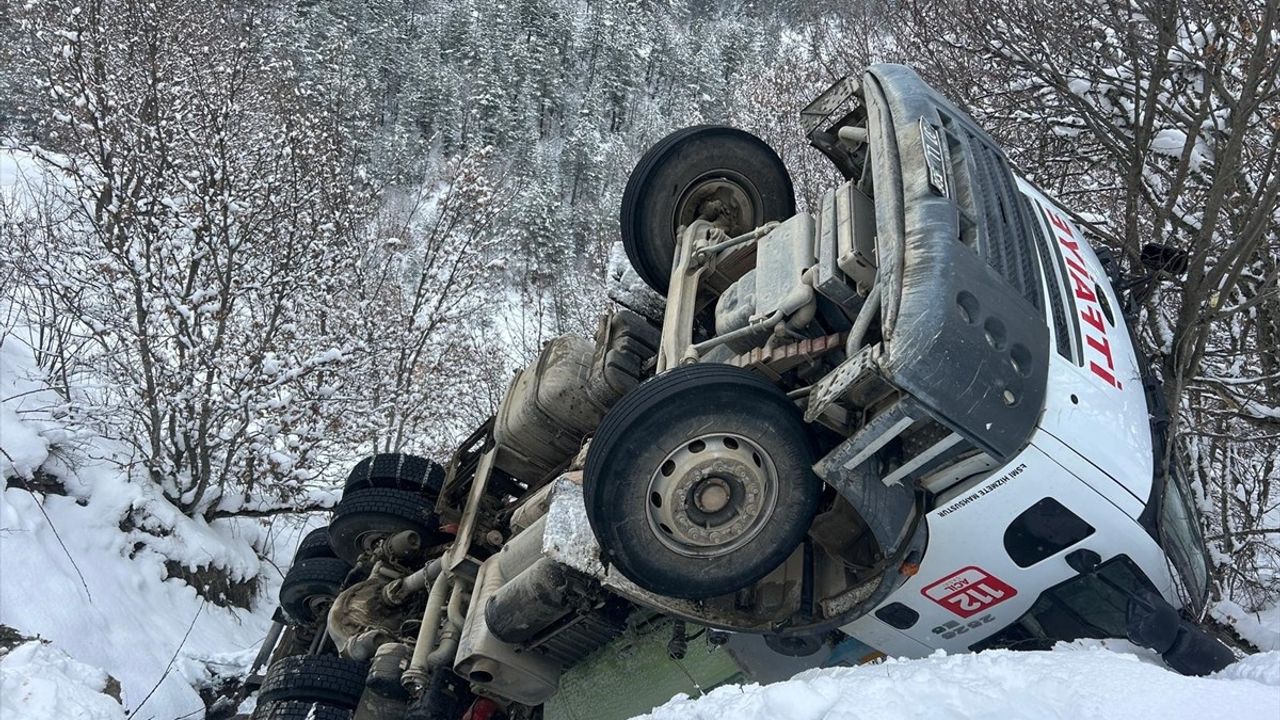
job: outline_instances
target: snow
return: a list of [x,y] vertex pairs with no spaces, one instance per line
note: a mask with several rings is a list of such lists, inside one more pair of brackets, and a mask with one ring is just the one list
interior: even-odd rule
[[0,408],[0,477],[7,478],[13,476],[29,480],[35,471],[48,457],[49,436],[57,437],[61,435],[57,425],[43,420],[38,410],[58,405],[58,400],[36,376],[32,351],[20,343],[17,336],[0,340]]
[[38,172],[37,166],[27,153],[8,148],[0,148],[0,190],[6,198],[14,193],[13,189],[25,184],[30,176]]
[[1275,719],[1280,704],[1280,652],[1251,656],[1211,678],[1185,678],[1164,668],[1155,656],[1122,643],[1062,645],[1050,652],[989,651],[978,654],[949,656],[941,653],[919,660],[889,660],[879,664],[805,671],[788,681],[767,685],[722,686],[695,700],[680,696],[642,717],[650,720],[778,720],[893,720],[897,718],[1149,718],[1196,718],[1218,717]]
[[210,680],[210,664],[225,664],[225,655],[238,654],[246,667],[267,629],[274,587],[268,587],[252,612],[205,603],[190,585],[167,577],[165,562],[177,558],[184,566],[218,566],[234,577],[258,572],[258,562],[245,538],[234,538],[232,528],[203,525],[177,515],[155,521],[173,521],[173,533],[137,550],[140,534],[120,532],[121,518],[135,503],[155,509],[172,508],[102,467],[81,469],[77,479],[89,487],[87,498],[44,496],[42,514],[36,495],[12,487],[0,495],[0,578],[0,623],[46,638],[76,659],[103,668],[121,682],[125,706],[135,709],[158,683],[140,717],[175,718],[205,707],[193,686]]
[[[1188,136],[1186,132],[1176,128],[1165,128],[1156,132],[1151,142],[1151,148],[1154,152],[1175,158],[1181,156],[1188,141]],[[1202,138],[1196,137],[1189,158],[1190,166],[1198,170],[1207,162],[1212,161],[1213,157],[1211,149],[1206,145]]]
[[1162,154],[1176,156],[1180,154],[1186,142],[1187,134],[1182,130],[1170,128],[1160,130],[1156,133],[1151,143],[1151,146],[1153,150]]
[[[280,577],[254,550],[263,550],[282,566],[306,528],[300,524],[272,529],[256,520],[226,519],[209,523],[182,515],[150,482],[131,482],[122,445],[84,432],[72,437],[48,409],[58,398],[41,385],[32,352],[20,327],[0,339],[0,468],[8,485],[0,494],[0,623],[47,642],[25,644],[4,657],[0,716],[7,720],[62,720],[124,717],[117,701],[97,694],[109,675],[119,681],[123,706],[139,720],[202,716],[205,707],[194,686],[206,685],[216,675],[235,675],[247,668],[268,628]],[[236,581],[258,579],[260,590],[252,609],[226,608],[205,602],[189,584],[169,576],[165,563],[176,563],[188,569],[215,567]],[[66,495],[27,490],[36,468],[61,482]]]
[[37,429],[21,421],[16,412],[6,404],[0,408],[0,477],[16,476],[29,480],[35,471],[48,457],[47,444]]
[[1273,604],[1257,612],[1249,612],[1231,600],[1222,600],[1212,608],[1211,613],[1217,620],[1233,627],[1241,637],[1262,651],[1280,651],[1280,603]]
[[101,669],[76,661],[65,653],[39,641],[30,641],[17,647],[0,659],[0,716],[7,720],[122,720],[126,717],[123,708],[105,692],[109,677]]

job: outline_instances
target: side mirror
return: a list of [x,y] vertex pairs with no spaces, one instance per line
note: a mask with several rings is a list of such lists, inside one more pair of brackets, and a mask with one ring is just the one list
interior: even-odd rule
[[1189,262],[1189,256],[1185,251],[1166,245],[1154,243],[1147,243],[1140,250],[1140,260],[1144,267],[1153,272],[1167,274],[1173,276],[1180,276],[1186,272]]
[[1079,574],[1084,575],[1091,573],[1096,570],[1101,563],[1101,558],[1097,552],[1085,548],[1081,548],[1065,555],[1065,559],[1068,565]]
[[1126,615],[1126,634],[1129,640],[1137,645],[1163,653],[1169,650],[1176,641],[1182,619],[1176,609],[1155,592],[1140,590],[1129,598]]
[[1184,675],[1202,676],[1220,671],[1234,662],[1236,656],[1222,642],[1192,622],[1181,617],[1175,608],[1156,592],[1140,591],[1130,597],[1126,615],[1126,633],[1130,641],[1158,652],[1170,668]]

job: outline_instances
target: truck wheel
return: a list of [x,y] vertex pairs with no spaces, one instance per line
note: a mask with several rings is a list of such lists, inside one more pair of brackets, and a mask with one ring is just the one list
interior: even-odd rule
[[677,228],[713,211],[710,202],[720,200],[720,216],[729,236],[744,233],[771,220],[783,220],[795,214],[794,190],[787,169],[776,153],[765,142],[746,132],[725,126],[697,126],[675,131],[647,150],[631,173],[621,204],[621,236],[629,261],[644,281],[657,292],[666,294],[673,265]]
[[371,488],[386,488],[420,492],[434,498],[440,493],[445,477],[445,470],[441,465],[429,459],[402,453],[381,453],[364,458],[354,466],[345,483],[344,493]]
[[316,558],[332,558],[336,557],[331,548],[328,527],[326,526],[311,531],[302,539],[294,556],[294,562]]
[[298,701],[278,701],[259,705],[252,714],[251,720],[351,720],[353,716],[353,710],[314,702]]
[[727,365],[711,364],[679,367],[639,386],[608,413],[589,448],[583,477],[587,516],[601,546],[603,558],[642,588],[670,597],[700,599],[732,593],[757,581],[782,563],[802,540],[814,518],[822,485],[812,471],[812,448],[798,410],[779,389],[751,372]]
[[364,553],[372,549],[376,543],[399,532],[411,530],[422,534],[422,544],[427,547],[442,540],[437,535],[438,519],[433,510],[433,503],[419,493],[395,489],[371,488],[346,493],[336,507],[329,528],[331,547],[339,557],[353,564]]
[[310,625],[320,618],[337,595],[351,567],[345,560],[330,557],[305,559],[295,563],[286,574],[280,589],[279,598],[281,607],[289,618],[299,624]]
[[300,701],[304,703],[317,703],[351,709],[356,707],[364,690],[365,680],[368,670],[368,663],[332,656],[297,656],[280,659],[270,667],[259,693],[259,703],[269,703],[285,701]]

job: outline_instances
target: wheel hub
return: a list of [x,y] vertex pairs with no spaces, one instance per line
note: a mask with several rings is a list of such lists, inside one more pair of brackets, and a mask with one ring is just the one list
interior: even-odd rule
[[700,482],[695,488],[695,501],[699,509],[707,513],[716,513],[723,509],[729,503],[731,496],[731,490],[722,478],[713,477]]
[[356,539],[356,544],[363,553],[369,553],[375,550],[388,536],[387,532],[379,530],[367,531],[358,535]]
[[758,209],[761,204],[756,190],[747,179],[727,171],[716,171],[705,174],[687,186],[676,205],[673,229],[688,225],[698,219],[704,219],[716,224],[729,235],[736,235],[751,230],[759,224]]
[[651,477],[648,489],[647,515],[651,531],[666,547],[689,557],[719,557],[738,549],[757,535],[772,515],[777,503],[778,477],[773,461],[754,440],[735,433],[714,433],[695,438],[670,452]]
[[322,593],[314,595],[308,596],[305,601],[307,607],[314,617],[321,617],[326,616],[334,600],[334,595],[330,593]]

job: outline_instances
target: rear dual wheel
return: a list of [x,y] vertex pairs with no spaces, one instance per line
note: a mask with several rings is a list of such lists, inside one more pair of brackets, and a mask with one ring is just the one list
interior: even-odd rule
[[603,557],[642,588],[670,597],[701,599],[730,593],[756,582],[782,563],[803,539],[815,515],[822,485],[810,469],[813,461],[811,443],[797,408],[777,387],[749,371],[725,365],[710,364],[680,367],[641,385],[609,412],[589,448],[583,479],[588,518],[601,545]]
[[264,703],[257,706],[252,715],[252,720],[353,720],[353,710],[315,702],[290,700]]
[[332,550],[327,526],[310,531],[302,540],[295,554],[294,562],[316,558],[331,558],[336,557]]
[[336,720],[350,718],[350,711],[357,707],[364,692],[368,663],[332,656],[293,656],[277,660],[269,669],[258,694],[259,709],[254,712],[254,720],[284,720],[302,709],[315,710],[318,718],[332,717]]
[[418,492],[430,498],[436,498],[443,486],[445,471],[441,465],[430,459],[403,453],[379,453],[360,460],[353,468],[349,474],[344,487],[344,493],[373,488],[382,488]]
[[313,557],[295,562],[286,573],[279,592],[280,606],[294,625],[312,625],[323,617],[340,591],[353,566],[343,559],[331,557]]
[[439,524],[433,502],[418,492],[383,488],[367,488],[345,493],[336,507],[329,528],[330,541],[333,552],[340,558],[354,564],[360,556],[372,550],[383,540],[403,531],[413,531],[419,533],[423,546],[430,546],[447,539],[438,532]]

